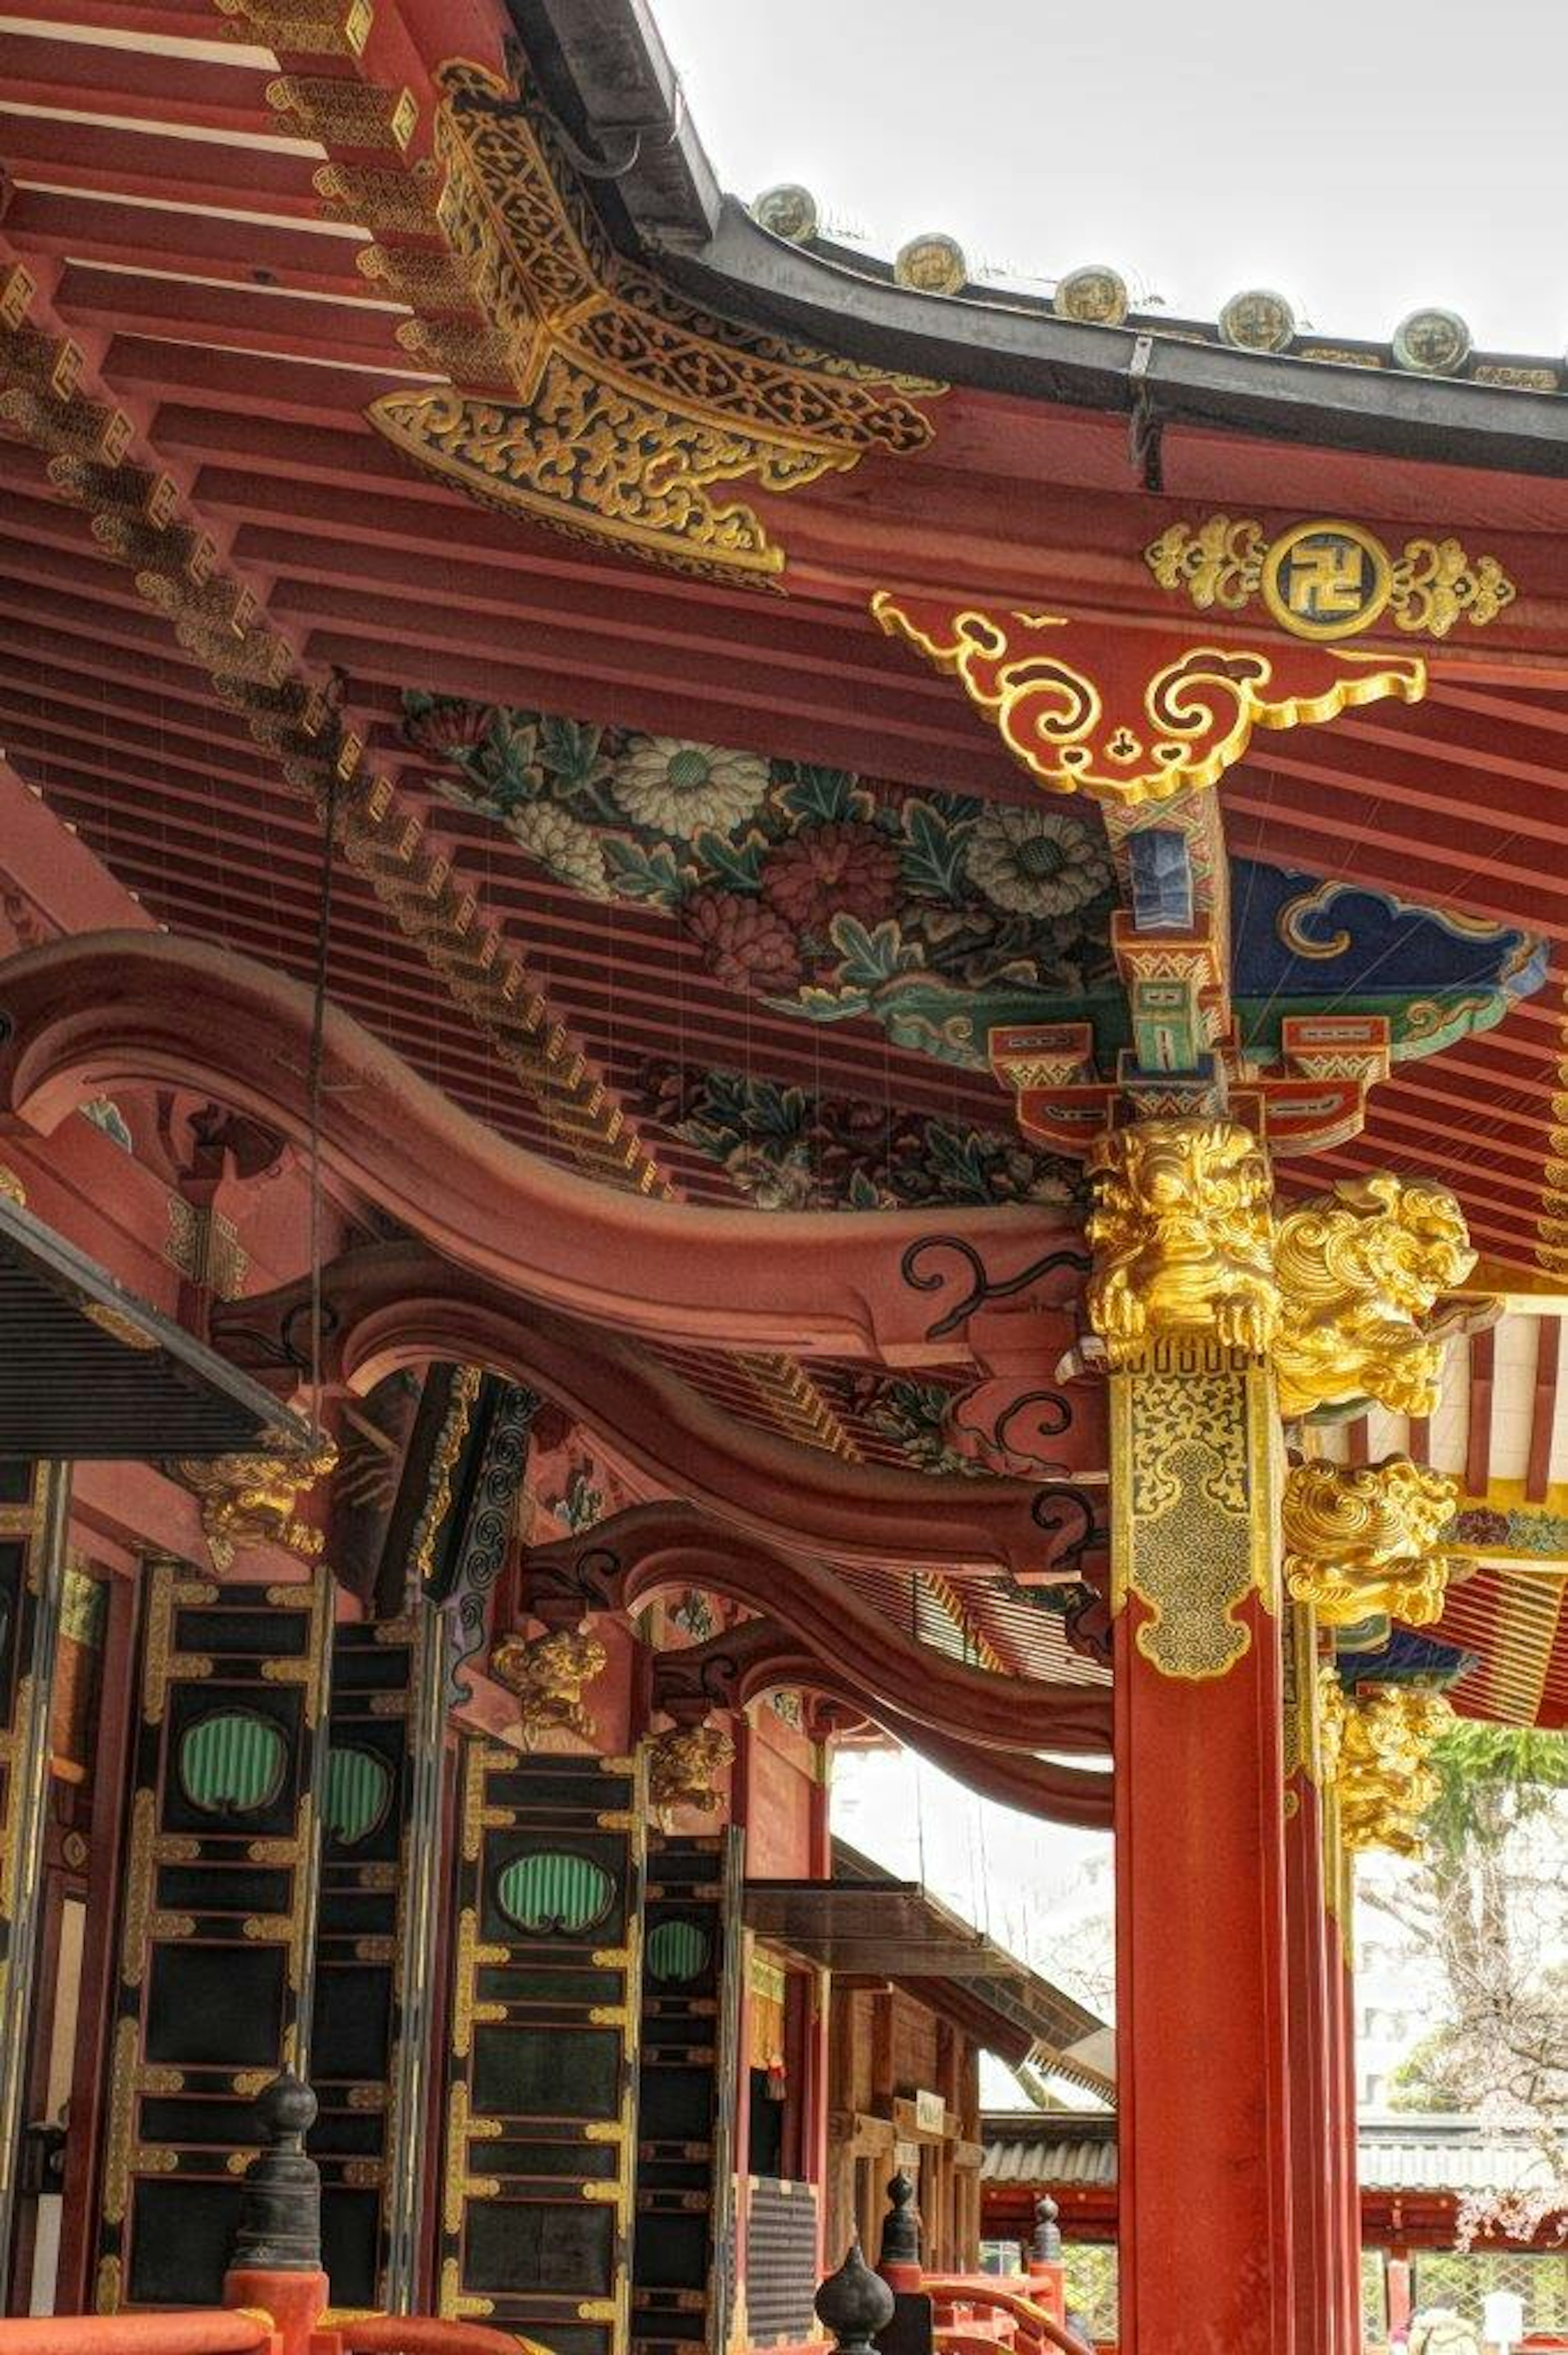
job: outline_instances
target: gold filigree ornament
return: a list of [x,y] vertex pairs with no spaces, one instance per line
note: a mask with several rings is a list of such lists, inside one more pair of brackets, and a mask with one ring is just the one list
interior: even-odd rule
[[308,1561],[320,1557],[324,1542],[322,1531],[297,1518],[295,1505],[336,1465],[336,1448],[326,1440],[311,1455],[292,1457],[238,1453],[207,1460],[178,1459],[163,1468],[199,1498],[204,1532],[214,1566],[222,1572],[230,1568],[238,1550],[263,1544],[276,1545]]
[[[867,452],[906,454],[929,442],[932,425],[911,391],[931,396],[944,388],[898,379],[704,314],[613,249],[535,93],[478,65],[456,60],[440,69],[434,149],[445,174],[437,220],[488,334],[470,345],[488,389],[465,391],[459,383],[389,393],[370,405],[370,422],[417,463],[488,505],[708,577],[772,579],[785,559],[751,506],[715,496],[715,486],[746,480],[775,495],[853,467]],[[419,357],[441,366],[450,342],[438,323],[414,318],[400,334]]]
[[604,1642],[585,1629],[556,1631],[531,1639],[511,1635],[496,1645],[492,1656],[492,1670],[498,1680],[519,1696],[519,1722],[525,1748],[532,1748],[541,1733],[558,1727],[591,1740],[596,1721],[583,1701],[583,1689],[603,1673],[609,1657]]
[[719,1811],[724,1803],[717,1779],[732,1766],[736,1753],[734,1739],[726,1728],[713,1723],[676,1728],[657,1736],[649,1746],[647,1787],[650,1806],[662,1819],[667,1819],[678,1807],[688,1807],[710,1814]]
[[1430,1416],[1439,1401],[1444,1339],[1426,1324],[1441,1295],[1457,1289],[1477,1263],[1463,1211],[1455,1195],[1445,1187],[1383,1172],[1337,1182],[1333,1190],[1280,1216],[1276,1226],[1275,1265],[1280,1290],[1280,1323],[1272,1347],[1281,1411],[1287,1418],[1367,1397],[1406,1415]]
[[1245,754],[1255,732],[1322,724],[1345,710],[1389,698],[1414,703],[1426,693],[1426,666],[1419,657],[1339,652],[1325,646],[1274,643],[1267,648],[1197,641],[1184,630],[1138,630],[1042,612],[990,608],[878,590],[871,599],[873,614],[885,634],[904,640],[940,673],[956,678],[1013,758],[1047,791],[1086,794],[1114,809],[1133,810],[1213,786]]
[[1113,1611],[1119,1613],[1135,1594],[1146,1609],[1134,1638],[1139,1651],[1161,1675],[1184,1680],[1207,1680],[1225,1676],[1250,1648],[1251,1636],[1240,1614],[1249,1596],[1256,1593],[1266,1610],[1277,1606],[1272,1523],[1277,1429],[1266,1368],[1255,1358],[1201,1335],[1185,1334],[1153,1343],[1136,1372],[1113,1375],[1110,1386]]
[[1464,618],[1472,627],[1485,627],[1517,600],[1517,588],[1493,556],[1472,559],[1455,538],[1412,538],[1396,557],[1378,536],[1361,525],[1333,518],[1301,522],[1269,540],[1258,521],[1217,514],[1197,526],[1172,524],[1145,549],[1145,561],[1160,587],[1185,591],[1198,610],[1244,611],[1257,597],[1283,630],[1313,643],[1327,644],[1370,631],[1387,614],[1401,632],[1442,639]]
[[1374,1613],[1387,1613],[1415,1627],[1431,1625],[1440,1617],[1451,1564],[1436,1548],[1457,1502],[1457,1481],[1397,1455],[1374,1465],[1350,1466],[1319,1460],[1295,1466],[1287,1476],[1283,1497],[1284,1573],[1291,1598],[1312,1605],[1322,1625],[1351,1627]]
[[1226,1120],[1139,1121],[1102,1135],[1087,1161],[1096,1193],[1086,1231],[1096,1259],[1086,1297],[1089,1318],[1116,1368],[1138,1361],[1150,1341],[1185,1334],[1210,1335],[1223,1346],[1261,1356],[1273,1337],[1280,1308],[1272,1260],[1271,1177],[1266,1153],[1248,1129]]
[[1347,1696],[1330,1668],[1321,1670],[1320,1733],[1325,1781],[1334,1786],[1342,1841],[1351,1851],[1383,1848],[1404,1856],[1419,1855],[1423,1843],[1419,1823],[1437,1795],[1438,1783],[1428,1756],[1433,1742],[1451,1721],[1452,1710],[1440,1693],[1419,1686],[1368,1685]]

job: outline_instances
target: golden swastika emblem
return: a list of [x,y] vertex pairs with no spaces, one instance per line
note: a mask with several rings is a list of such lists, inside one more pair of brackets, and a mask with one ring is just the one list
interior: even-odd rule
[[1391,585],[1389,560],[1380,542],[1355,526],[1308,525],[1285,534],[1268,548],[1260,582],[1265,599],[1277,621],[1298,635],[1330,641],[1369,628],[1388,602]]

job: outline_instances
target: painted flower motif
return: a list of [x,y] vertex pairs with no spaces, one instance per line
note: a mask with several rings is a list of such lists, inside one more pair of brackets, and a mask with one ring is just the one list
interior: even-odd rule
[[761,891],[768,903],[794,931],[825,933],[834,915],[847,914],[872,927],[893,911],[897,900],[900,870],[897,848],[880,830],[865,824],[835,821],[805,827],[768,854],[761,868]]
[[602,848],[593,831],[558,805],[538,801],[512,810],[507,818],[508,828],[522,848],[555,879],[590,898],[608,900],[612,895]]
[[758,1209],[790,1210],[822,1207],[821,1195],[804,1147],[778,1151],[756,1143],[739,1145],[725,1156],[725,1167],[738,1190]]
[[737,991],[785,995],[799,987],[804,969],[793,935],[782,920],[757,899],[710,888],[692,895],[682,904],[681,914],[684,929],[700,948],[708,965],[719,980]]
[[688,842],[708,828],[725,834],[756,814],[767,795],[771,777],[768,763],[758,756],[657,736],[633,736],[616,765],[610,788],[617,805],[631,821]]
[[1013,912],[1041,917],[1067,915],[1086,906],[1110,887],[1112,870],[1103,847],[1084,821],[1059,811],[995,805],[986,809],[976,822],[966,844],[966,865],[970,882],[996,906]]

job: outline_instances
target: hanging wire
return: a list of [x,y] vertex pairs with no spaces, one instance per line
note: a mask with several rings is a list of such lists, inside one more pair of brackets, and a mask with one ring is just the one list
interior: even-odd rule
[[328,964],[334,893],[336,823],[340,779],[334,765],[322,804],[322,857],[313,969],[312,1023],[307,1071],[308,1173],[308,1246],[311,1292],[310,1344],[311,1421],[318,1434],[322,1429],[323,1282],[321,1123]]

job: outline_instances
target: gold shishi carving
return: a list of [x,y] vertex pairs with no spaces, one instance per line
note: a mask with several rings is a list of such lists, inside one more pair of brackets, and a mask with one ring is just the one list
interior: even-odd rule
[[1296,1466],[1287,1475],[1283,1497],[1284,1573],[1291,1598],[1313,1605],[1319,1622],[1330,1626],[1351,1625],[1380,1611],[1416,1626],[1432,1625],[1440,1615],[1451,1563],[1436,1546],[1457,1502],[1457,1481],[1397,1455],[1374,1465],[1348,1466],[1319,1460]]
[[1451,1709],[1441,1694],[1425,1687],[1372,1685],[1346,1696],[1330,1668],[1321,1671],[1320,1732],[1325,1782],[1334,1788],[1342,1840],[1351,1851],[1383,1847],[1405,1857],[1418,1854],[1422,1847],[1421,1820],[1438,1793],[1438,1778],[1428,1760],[1432,1743],[1451,1720]]
[[717,1780],[733,1764],[736,1749],[729,1731],[719,1725],[701,1724],[689,1727],[677,1727],[656,1737],[650,1744],[648,1764],[648,1795],[651,1807],[663,1819],[683,1806],[711,1814],[719,1811],[724,1802]]
[[[779,494],[853,466],[869,451],[905,454],[928,442],[932,425],[911,392],[933,395],[943,388],[899,380],[701,313],[614,250],[534,93],[476,64],[455,60],[440,69],[434,146],[445,176],[437,208],[439,225],[485,331],[462,348],[488,379],[482,391],[453,385],[388,393],[370,405],[371,423],[418,464],[487,504],[692,571],[769,580],[784,557],[750,506],[715,495],[715,487],[745,480]],[[416,319],[410,340],[426,357],[454,348],[438,324]]]
[[1404,634],[1445,638],[1462,618],[1478,629],[1496,620],[1517,598],[1516,587],[1493,556],[1472,559],[1456,538],[1414,538],[1396,556],[1366,527],[1336,519],[1302,521],[1270,539],[1258,521],[1217,514],[1196,526],[1171,525],[1145,550],[1146,564],[1161,588],[1185,591],[1198,610],[1243,611],[1259,596],[1281,629],[1313,642],[1332,642],[1372,629],[1385,613]]
[[1282,1412],[1287,1418],[1309,1413],[1314,1408],[1371,1397],[1395,1412],[1428,1416],[1438,1402],[1444,1341],[1425,1326],[1439,1296],[1461,1284],[1476,1263],[1463,1211],[1450,1189],[1425,1181],[1380,1173],[1336,1182],[1334,1190],[1279,1217],[1275,1255],[1283,1310],[1273,1352]]
[[1116,1368],[1135,1362],[1151,1339],[1187,1334],[1209,1335],[1221,1345],[1259,1356],[1267,1348],[1277,1321],[1279,1303],[1272,1260],[1271,1177],[1266,1153],[1249,1129],[1225,1120],[1139,1121],[1101,1135],[1088,1162],[1096,1197],[1086,1231],[1096,1259],[1087,1296],[1088,1316]]
[[322,1532],[298,1518],[294,1509],[301,1497],[334,1467],[337,1451],[325,1441],[312,1455],[294,1457],[236,1454],[207,1460],[180,1459],[165,1468],[199,1498],[204,1532],[214,1566],[222,1572],[230,1568],[237,1551],[260,1544],[278,1545],[309,1561],[320,1557],[324,1541]]
[[557,1727],[591,1740],[596,1723],[582,1697],[585,1688],[603,1673],[609,1657],[603,1641],[586,1630],[560,1630],[530,1639],[515,1636],[504,1637],[492,1652],[492,1669],[497,1679],[518,1695],[520,1724],[525,1747],[531,1748],[541,1733]]

